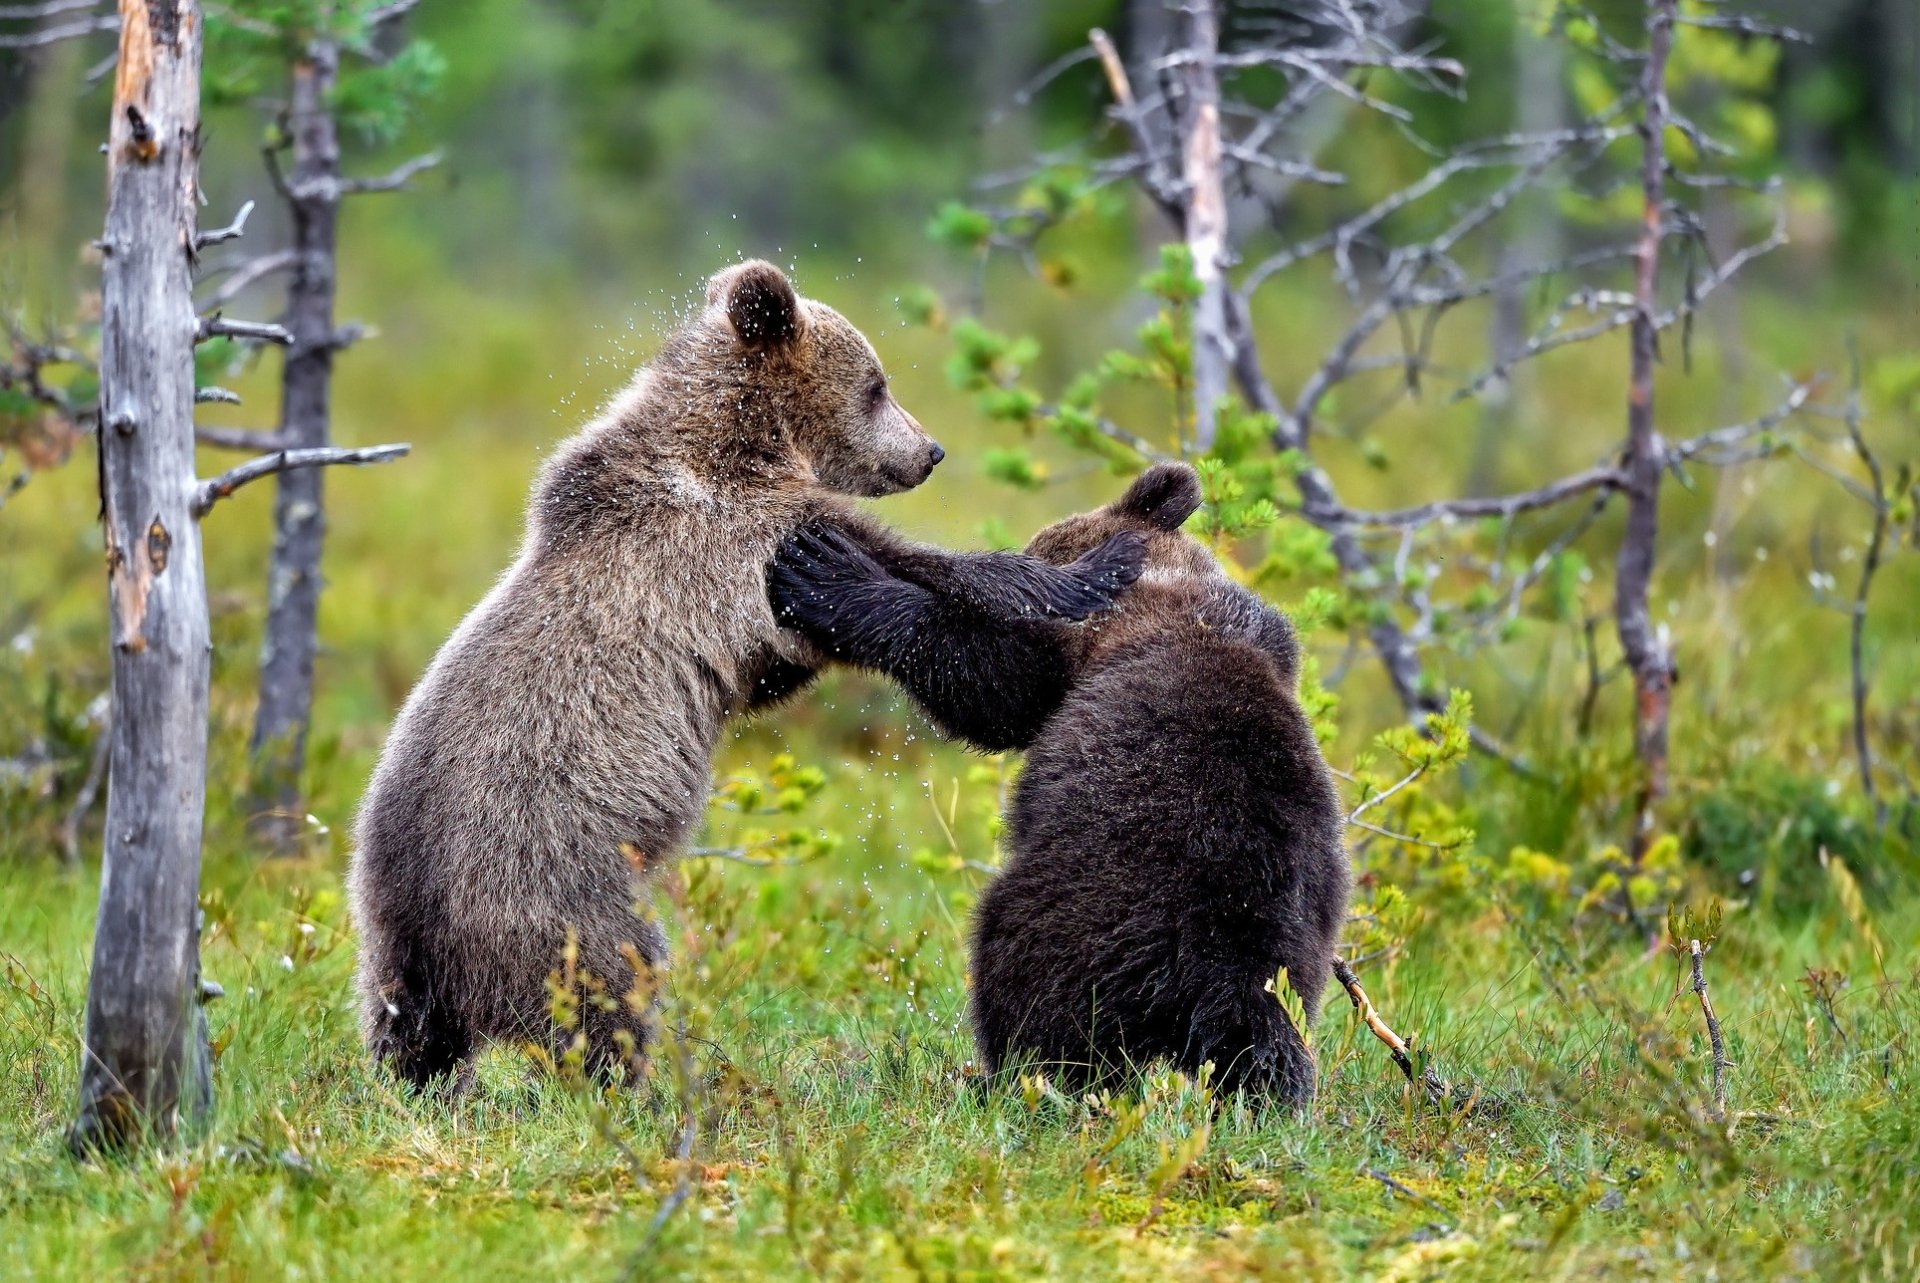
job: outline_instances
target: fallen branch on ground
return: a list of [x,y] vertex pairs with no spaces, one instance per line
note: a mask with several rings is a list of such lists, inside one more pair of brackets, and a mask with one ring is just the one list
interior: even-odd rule
[[1708,1033],[1712,1057],[1712,1107],[1715,1118],[1724,1118],[1726,1114],[1725,1072],[1732,1064],[1726,1057],[1721,1027],[1708,995],[1708,987],[1704,977],[1703,962],[1704,954],[1707,950],[1699,939],[1690,939],[1689,944],[1691,979],[1691,989],[1698,997]]
[[1441,1078],[1430,1063],[1416,1068],[1411,1047],[1390,1028],[1380,1016],[1350,965],[1336,956],[1332,965],[1334,977],[1345,989],[1358,1017],[1381,1043],[1387,1047],[1392,1058],[1410,1084],[1419,1084],[1433,1104],[1446,1104],[1464,1113],[1503,1107],[1505,1103],[1465,1084],[1453,1084]]

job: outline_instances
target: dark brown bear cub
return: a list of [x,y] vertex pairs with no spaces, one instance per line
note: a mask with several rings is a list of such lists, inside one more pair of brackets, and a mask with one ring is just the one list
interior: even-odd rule
[[891,494],[920,484],[942,451],[893,398],[872,346],[832,308],[799,297],[776,267],[752,261],[713,278],[706,304],[598,420],[557,450],[536,484],[520,557],[444,646],[398,716],[360,812],[349,882],[358,930],[365,1035],[375,1056],[415,1084],[458,1072],[488,1040],[546,1040],[552,1032],[546,983],[570,934],[578,940],[578,965],[605,984],[608,1000],[583,1012],[594,1068],[633,1061],[648,1038],[650,974],[666,962],[665,936],[634,910],[641,873],[676,855],[704,810],[712,753],[726,717],[775,701],[805,684],[827,657],[773,620],[764,567],[783,539],[806,523],[856,537],[901,581],[927,584],[958,631],[988,637],[1032,627],[1050,612],[1079,617],[1106,605],[1139,568],[1137,538],[1067,569],[1012,554],[955,555],[907,544],[836,496]]
[[[982,897],[973,927],[971,1023],[989,1069],[1031,1064],[1082,1087],[1159,1056],[1190,1072],[1211,1060],[1219,1083],[1301,1103],[1315,1090],[1313,1057],[1268,985],[1283,966],[1311,1019],[1319,1003],[1347,910],[1351,878],[1338,795],[1297,697],[1298,647],[1287,619],[1226,577],[1205,547],[1178,529],[1201,501],[1197,478],[1185,465],[1160,465],[1140,477],[1116,504],[1041,531],[1026,551],[1061,565],[1123,531],[1148,538],[1147,569],[1115,614],[1078,626],[1049,624],[1026,635],[1024,655],[1005,648],[1000,672],[977,670],[977,703],[991,709],[1021,670],[1062,674],[1051,700],[1023,691],[1032,742],[1010,804],[1006,867]],[[784,552],[771,582],[776,600],[803,629],[828,597],[811,586],[881,573],[832,533],[807,532]],[[913,690],[920,656],[880,647],[839,657],[901,676]],[[926,589],[903,585],[867,591],[917,596]]]

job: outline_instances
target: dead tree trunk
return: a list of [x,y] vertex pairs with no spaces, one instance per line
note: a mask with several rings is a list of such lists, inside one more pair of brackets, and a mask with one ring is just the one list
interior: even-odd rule
[[1658,530],[1658,508],[1665,451],[1654,421],[1654,369],[1657,359],[1657,276],[1665,203],[1666,68],[1677,0],[1650,0],[1647,53],[1642,73],[1642,157],[1643,223],[1636,251],[1635,301],[1630,333],[1631,355],[1627,439],[1622,465],[1627,506],[1626,526],[1617,559],[1615,616],[1619,639],[1635,690],[1635,747],[1642,774],[1631,848],[1635,864],[1643,857],[1651,840],[1655,808],[1668,791],[1668,720],[1674,665],[1667,641],[1651,620],[1650,593]]
[[196,910],[206,763],[209,631],[199,531],[194,516],[193,350],[197,325],[190,290],[196,214],[202,21],[197,0],[120,0],[121,35],[108,150],[108,204],[104,239],[98,450],[112,636],[112,740],[102,879],[85,1025],[78,1112],[69,1141],[82,1150],[172,1131],[178,1116],[204,1114],[209,1098],[203,1024],[199,1018]]
[[[257,707],[250,745],[253,768],[251,812],[261,818],[260,832],[276,851],[289,851],[299,839],[303,811],[300,788],[311,709],[325,523],[322,468],[299,468],[279,474],[275,506],[275,538],[270,565]],[[291,211],[294,243],[284,327],[292,337],[284,358],[280,435],[286,446],[302,449],[328,446],[330,438],[330,387],[337,340],[334,322],[337,217],[341,195],[339,143],[330,101],[340,59],[333,40],[318,36],[294,66],[287,121],[293,163],[282,189]]]
[[[1175,56],[1184,91],[1184,117],[1177,125],[1181,179],[1176,183],[1166,171],[1149,117],[1136,98],[1122,61],[1105,32],[1095,30],[1090,37],[1113,94],[1118,117],[1127,125],[1143,166],[1141,182],[1156,204],[1173,223],[1192,254],[1196,276],[1203,259],[1214,267],[1211,279],[1201,276],[1203,295],[1195,311],[1193,353],[1196,409],[1196,449],[1209,448],[1217,424],[1212,410],[1233,380],[1251,407],[1276,419],[1275,443],[1278,448],[1307,452],[1307,423],[1283,404],[1261,365],[1247,300],[1228,284],[1224,272],[1227,230],[1220,111],[1218,23],[1212,0],[1194,0],[1185,13]],[[1425,679],[1416,645],[1390,612],[1378,612],[1369,626],[1369,637],[1405,710],[1416,722],[1443,705]],[[1352,530],[1337,524],[1330,527],[1331,545],[1344,577],[1356,581],[1377,574],[1374,561]],[[1311,460],[1295,479],[1308,508],[1333,510],[1338,506],[1331,479]],[[1476,732],[1476,744],[1492,743]],[[1208,312],[1210,298],[1219,311]]]
[[98,446],[101,507],[107,553],[112,650],[111,747],[102,880],[85,1025],[78,1114],[68,1138],[76,1152],[127,1145],[205,1114],[211,1101],[211,1070],[201,998],[218,992],[199,978],[197,901],[205,785],[210,642],[199,520],[243,483],[291,469],[386,461],[408,447],[278,449],[209,480],[195,477],[195,342],[221,335],[286,342],[281,327],[196,315],[190,290],[196,250],[239,234],[239,225],[201,235],[196,230],[202,16],[197,0],[119,0],[120,45],[108,151],[108,210],[104,237]]
[[1188,0],[1183,13],[1180,140],[1184,189],[1184,236],[1200,291],[1194,310],[1192,346],[1195,449],[1205,453],[1215,437],[1218,402],[1227,394],[1233,349],[1228,332],[1227,286],[1223,261],[1227,242],[1227,210],[1222,174],[1220,95],[1215,63],[1219,53],[1219,23],[1213,0]]
[[[1695,461],[1716,465],[1754,456],[1754,442],[1804,408],[1809,388],[1798,382],[1771,413],[1670,443],[1653,431],[1653,372],[1659,331],[1688,323],[1703,302],[1752,260],[1785,243],[1785,220],[1777,183],[1758,186],[1774,208],[1774,229],[1694,274],[1684,298],[1660,311],[1655,287],[1662,240],[1692,227],[1693,214],[1666,199],[1664,129],[1682,128],[1704,154],[1732,154],[1670,108],[1664,96],[1667,54],[1676,21],[1735,30],[1751,37],[1795,41],[1799,33],[1745,17],[1676,14],[1677,0],[1645,0],[1646,49],[1599,32],[1582,46],[1636,82],[1594,113],[1560,124],[1552,66],[1531,58],[1524,69],[1548,120],[1437,153],[1426,141],[1407,139],[1425,158],[1419,175],[1313,234],[1291,235],[1257,263],[1233,272],[1221,295],[1227,372],[1249,404],[1276,419],[1271,444],[1286,455],[1301,517],[1321,529],[1399,700],[1414,719],[1439,708],[1441,687],[1423,668],[1424,647],[1477,648],[1498,638],[1533,591],[1619,495],[1629,496],[1629,530],[1619,546],[1615,619],[1640,692],[1639,755],[1647,771],[1636,848],[1647,844],[1654,807],[1666,790],[1666,723],[1673,661],[1649,606],[1662,467]],[[1382,73],[1423,92],[1458,93],[1465,66],[1399,39],[1407,7],[1297,0],[1219,47],[1218,0],[1168,0],[1163,7],[1179,21],[1177,48],[1145,65],[1157,75],[1156,90],[1139,95],[1106,34],[1089,33],[1129,154],[1103,164],[1102,180],[1127,176],[1177,228],[1200,270],[1214,265],[1203,190],[1216,164],[1225,190],[1258,198],[1284,233],[1279,194],[1298,181],[1341,187],[1348,175],[1321,166],[1322,135],[1301,123],[1322,103],[1408,122],[1407,108],[1368,87]],[[1357,427],[1434,383],[1452,384],[1449,402],[1483,396],[1527,361],[1632,326],[1632,402],[1621,458],[1523,491],[1370,513],[1345,506],[1314,451],[1317,422],[1340,387],[1372,385],[1383,394],[1349,423]],[[1351,306],[1349,321],[1287,403],[1281,400],[1262,361],[1250,311],[1255,293],[1278,274],[1324,258]],[[1557,252],[1546,242],[1501,256],[1514,217],[1582,185],[1636,129],[1643,138],[1644,225],[1626,239]],[[1486,368],[1459,377],[1434,359],[1436,327],[1464,303],[1505,299],[1510,327]],[[1437,604],[1431,589],[1453,542],[1474,543],[1492,533],[1485,579],[1491,605]],[[1519,518],[1576,503],[1584,508],[1527,562],[1514,561],[1510,539]],[[1581,277],[1526,334],[1513,334],[1526,293],[1570,274]],[[1032,219],[1016,205],[998,218],[999,244],[1026,251],[1051,222]],[[1212,316],[1194,319],[1194,384],[1208,378]],[[1476,726],[1472,742],[1524,774],[1527,767]],[[1609,278],[1627,260],[1637,263],[1636,293],[1624,300]],[[1711,190],[1749,190],[1736,175],[1707,174],[1696,183]],[[1100,430],[1147,457],[1156,452],[1116,424]],[[1196,390],[1197,417],[1213,409],[1206,385]],[[1491,247],[1499,261],[1489,274],[1475,269]],[[1493,518],[1494,532],[1457,525]],[[1059,61],[1043,81],[1079,60]]]

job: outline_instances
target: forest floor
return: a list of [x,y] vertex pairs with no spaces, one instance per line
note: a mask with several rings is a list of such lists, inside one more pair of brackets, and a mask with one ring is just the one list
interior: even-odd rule
[[[1323,1085],[1309,1116],[1263,1112],[1162,1071],[1111,1097],[1071,1100],[1034,1081],[993,1090],[976,1075],[963,1023],[962,914],[975,876],[902,871],[847,880],[829,866],[844,855],[800,867],[754,869],[708,860],[683,866],[674,888],[682,930],[671,1000],[658,1077],[634,1089],[600,1092],[530,1068],[523,1051],[492,1052],[472,1094],[454,1104],[410,1097],[367,1066],[355,1031],[350,934],[333,860],[211,863],[205,968],[228,995],[209,1009],[218,1059],[214,1116],[205,1134],[126,1160],[77,1164],[60,1143],[73,1104],[94,880],[15,864],[0,876],[0,1278],[19,1279],[873,1278],[1694,1279],[1920,1278],[1920,1116],[1911,1041],[1920,1013],[1910,953],[1884,945],[1914,938],[1915,906],[1814,910],[1794,924],[1733,912],[1705,968],[1731,1055],[1725,1116],[1712,1112],[1705,1027],[1678,960],[1623,928],[1568,934],[1508,909],[1415,929],[1397,963],[1362,973],[1390,1021],[1420,1036],[1441,1072],[1476,1085],[1481,1105],[1463,1114],[1417,1099],[1332,987],[1315,1035]],[[1850,983],[1833,976],[1835,958],[1853,959]]]

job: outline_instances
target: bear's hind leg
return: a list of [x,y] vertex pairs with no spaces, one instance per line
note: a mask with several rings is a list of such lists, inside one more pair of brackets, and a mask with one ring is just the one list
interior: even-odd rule
[[1316,1066],[1310,1050],[1275,994],[1248,986],[1244,991],[1213,994],[1205,998],[1192,1016],[1188,1045],[1180,1059],[1185,1068],[1194,1069],[1210,1060],[1215,1065],[1215,1081],[1223,1093],[1245,1090],[1302,1108],[1311,1102],[1316,1088]]
[[385,997],[376,994],[369,999],[367,1046],[376,1060],[419,1091],[437,1085],[450,1094],[459,1095],[469,1081],[474,1042],[465,1021],[429,995],[397,994]]
[[[579,926],[579,964],[583,974],[578,1030],[585,1042],[584,1071],[603,1082],[613,1079],[616,1069],[624,1069],[628,1083],[635,1083],[646,1070],[650,1046],[654,1042],[658,999],[667,957],[667,941],[659,922],[648,912],[632,912],[625,906],[607,905],[603,913]],[[573,1031],[554,1029],[562,1049],[573,1041]]]

